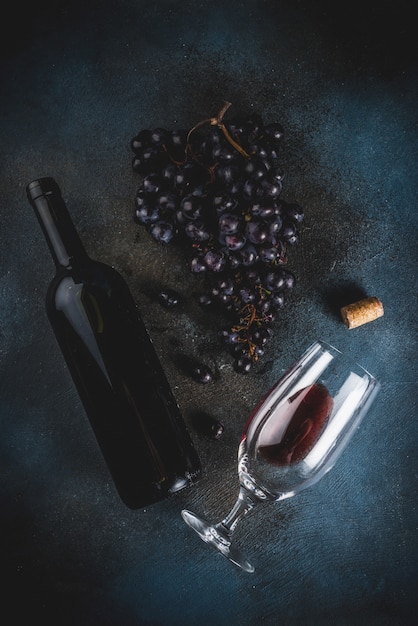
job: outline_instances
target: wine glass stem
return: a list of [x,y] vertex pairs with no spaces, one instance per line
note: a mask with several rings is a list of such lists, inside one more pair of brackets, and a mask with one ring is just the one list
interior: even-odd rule
[[241,486],[239,494],[235,504],[227,516],[214,527],[226,537],[230,537],[240,519],[250,511],[255,505],[257,501],[254,501],[249,495],[245,488]]

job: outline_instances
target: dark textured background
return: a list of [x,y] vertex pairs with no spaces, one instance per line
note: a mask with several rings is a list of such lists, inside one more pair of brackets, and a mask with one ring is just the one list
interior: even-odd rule
[[[0,484],[2,612],[11,609],[6,625],[113,626],[241,625],[386,626],[413,624],[411,615],[418,607],[416,360],[417,114],[417,63],[414,24],[405,2],[347,3],[259,0],[64,1],[12,7],[13,14],[4,22],[1,48],[0,311]],[[131,170],[130,138],[143,127],[188,127],[216,112],[224,99],[231,101],[233,114],[261,112],[266,121],[281,121],[287,130],[283,158],[287,176],[282,197],[303,204],[306,214],[300,245],[290,254],[289,265],[299,280],[276,326],[275,337],[260,365],[248,377],[234,373],[229,356],[220,350],[216,334],[221,322],[200,310],[194,297],[203,285],[189,272],[180,250],[158,247],[131,218],[138,178]],[[205,469],[200,484],[146,510],[130,511],[118,499],[43,311],[44,294],[55,269],[24,191],[31,179],[47,175],[57,179],[90,256],[113,264],[129,282],[189,426],[196,410],[208,411],[223,420],[227,429],[219,442],[210,441],[191,431]],[[311,341],[320,337],[350,352],[383,382],[380,397],[335,469],[309,491],[254,513],[243,522],[236,535],[257,567],[253,575],[242,573],[201,543],[182,521],[179,512],[185,506],[215,519],[228,510],[237,492],[236,451],[245,417],[278,376]],[[347,331],[338,314],[339,306],[364,295],[376,295],[385,303],[385,317],[356,330]],[[177,353],[196,354],[217,370],[218,381],[204,388],[190,381],[175,365]],[[185,300],[178,313],[166,312],[146,294],[149,282],[178,288]]]

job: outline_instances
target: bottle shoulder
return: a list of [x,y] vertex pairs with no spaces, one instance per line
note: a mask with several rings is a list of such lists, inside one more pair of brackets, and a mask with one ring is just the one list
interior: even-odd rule
[[71,265],[67,267],[62,267],[58,269],[54,277],[51,281],[49,287],[53,291],[64,279],[67,283],[69,278],[76,284],[84,284],[86,288],[91,287],[106,289],[116,288],[130,290],[125,280],[117,270],[111,266],[102,262],[88,259],[90,260],[82,265]]
[[91,260],[82,266],[60,268],[50,283],[46,296],[47,308],[52,309],[56,308],[59,302],[61,307],[64,301],[68,302],[80,294],[92,294],[103,304],[107,302],[112,302],[126,309],[136,309],[136,305],[126,282],[119,272],[109,265],[98,261]]

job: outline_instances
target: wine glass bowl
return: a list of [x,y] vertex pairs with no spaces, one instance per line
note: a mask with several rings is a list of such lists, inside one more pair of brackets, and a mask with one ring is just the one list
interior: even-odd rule
[[380,386],[377,380],[367,371],[338,350],[322,341],[315,341],[274,385],[252,412],[245,426],[238,452],[238,472],[240,487],[239,495],[235,505],[225,519],[214,525],[186,509],[182,511],[183,520],[196,531],[200,537],[245,571],[252,572],[254,568],[232,543],[232,534],[239,520],[255,506],[264,501],[273,500],[279,501],[292,496],[318,481],[331,469],[351,438],[371,404]]

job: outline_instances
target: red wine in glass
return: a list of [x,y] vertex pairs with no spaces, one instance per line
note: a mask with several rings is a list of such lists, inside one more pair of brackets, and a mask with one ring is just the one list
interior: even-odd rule
[[238,452],[239,495],[229,514],[219,523],[213,525],[189,510],[182,510],[184,520],[203,540],[245,571],[253,572],[255,568],[241,553],[232,540],[234,529],[243,516],[264,501],[279,501],[293,496],[316,482],[330,470],[350,440],[373,401],[380,386],[377,380],[368,372],[335,348],[321,341],[315,341],[275,384],[254,410],[245,426]]

